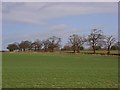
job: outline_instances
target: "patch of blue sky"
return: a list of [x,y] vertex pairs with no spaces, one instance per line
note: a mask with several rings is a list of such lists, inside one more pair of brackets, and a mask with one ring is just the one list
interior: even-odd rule
[[65,24],[74,28],[79,29],[84,29],[83,33],[87,34],[89,33],[91,29],[95,28],[99,28],[104,30],[102,31],[105,32],[107,34],[116,34],[118,31],[118,17],[117,13],[101,13],[96,14],[89,14],[85,15],[71,16],[64,17],[51,20],[49,20],[49,23],[54,25],[61,24]]

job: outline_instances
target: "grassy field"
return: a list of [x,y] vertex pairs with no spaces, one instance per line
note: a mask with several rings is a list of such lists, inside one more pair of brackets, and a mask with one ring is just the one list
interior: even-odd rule
[[118,57],[116,56],[110,56],[90,55],[70,54],[49,53],[48,53],[3,53],[3,88],[49,88],[95,88],[115,88],[117,87],[118,79]]

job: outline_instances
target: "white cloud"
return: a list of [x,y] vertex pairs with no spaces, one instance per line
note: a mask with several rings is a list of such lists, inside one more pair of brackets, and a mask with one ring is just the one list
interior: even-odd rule
[[62,3],[62,2],[60,3],[50,2],[49,3],[45,2],[47,3],[37,2],[38,3],[34,2],[18,3],[14,3],[8,2],[10,3],[3,3],[3,20],[7,20],[12,21],[26,23],[30,23],[43,24],[47,22],[48,20],[58,18],[70,16],[74,16],[83,14],[87,14],[102,13],[112,13],[117,12],[117,3],[77,3],[79,2],[75,3],[69,3],[71,2],[65,3],[66,2]]
[[119,2],[119,0],[2,0],[2,2]]
[[68,29],[69,27],[65,24],[60,24],[58,25],[53,25],[48,27],[50,30],[54,31],[58,30],[56,31],[63,31]]

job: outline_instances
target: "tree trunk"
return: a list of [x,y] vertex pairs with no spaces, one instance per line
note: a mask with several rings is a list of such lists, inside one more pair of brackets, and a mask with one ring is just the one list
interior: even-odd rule
[[93,48],[93,52],[95,55],[96,51],[95,53],[96,50],[94,49],[96,49],[94,45]]
[[47,47],[45,45],[44,50],[44,52],[47,52]]
[[75,49],[73,51],[75,54]]
[[76,49],[74,44],[73,47],[73,51],[75,54]]
[[54,48],[52,48],[52,52],[54,52]]
[[78,53],[80,53],[80,47],[78,47],[77,52]]
[[110,47],[108,47],[108,51],[107,54],[110,54]]
[[46,48],[45,47],[44,52],[47,52]]
[[35,50],[36,52],[36,48],[35,46]]
[[39,46],[38,48],[38,52],[40,50]]

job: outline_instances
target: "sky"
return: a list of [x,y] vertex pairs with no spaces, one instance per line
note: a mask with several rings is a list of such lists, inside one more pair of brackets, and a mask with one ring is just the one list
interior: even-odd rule
[[6,50],[7,45],[15,42],[19,42],[23,40],[27,40],[34,41],[37,39],[43,40],[51,36],[56,36],[62,38],[62,45],[63,45],[68,42],[68,37],[73,34],[77,34],[82,36],[86,36],[90,33],[93,28],[101,29],[106,35],[113,35],[117,40],[118,32],[118,7],[117,2],[2,2],[2,50]]

